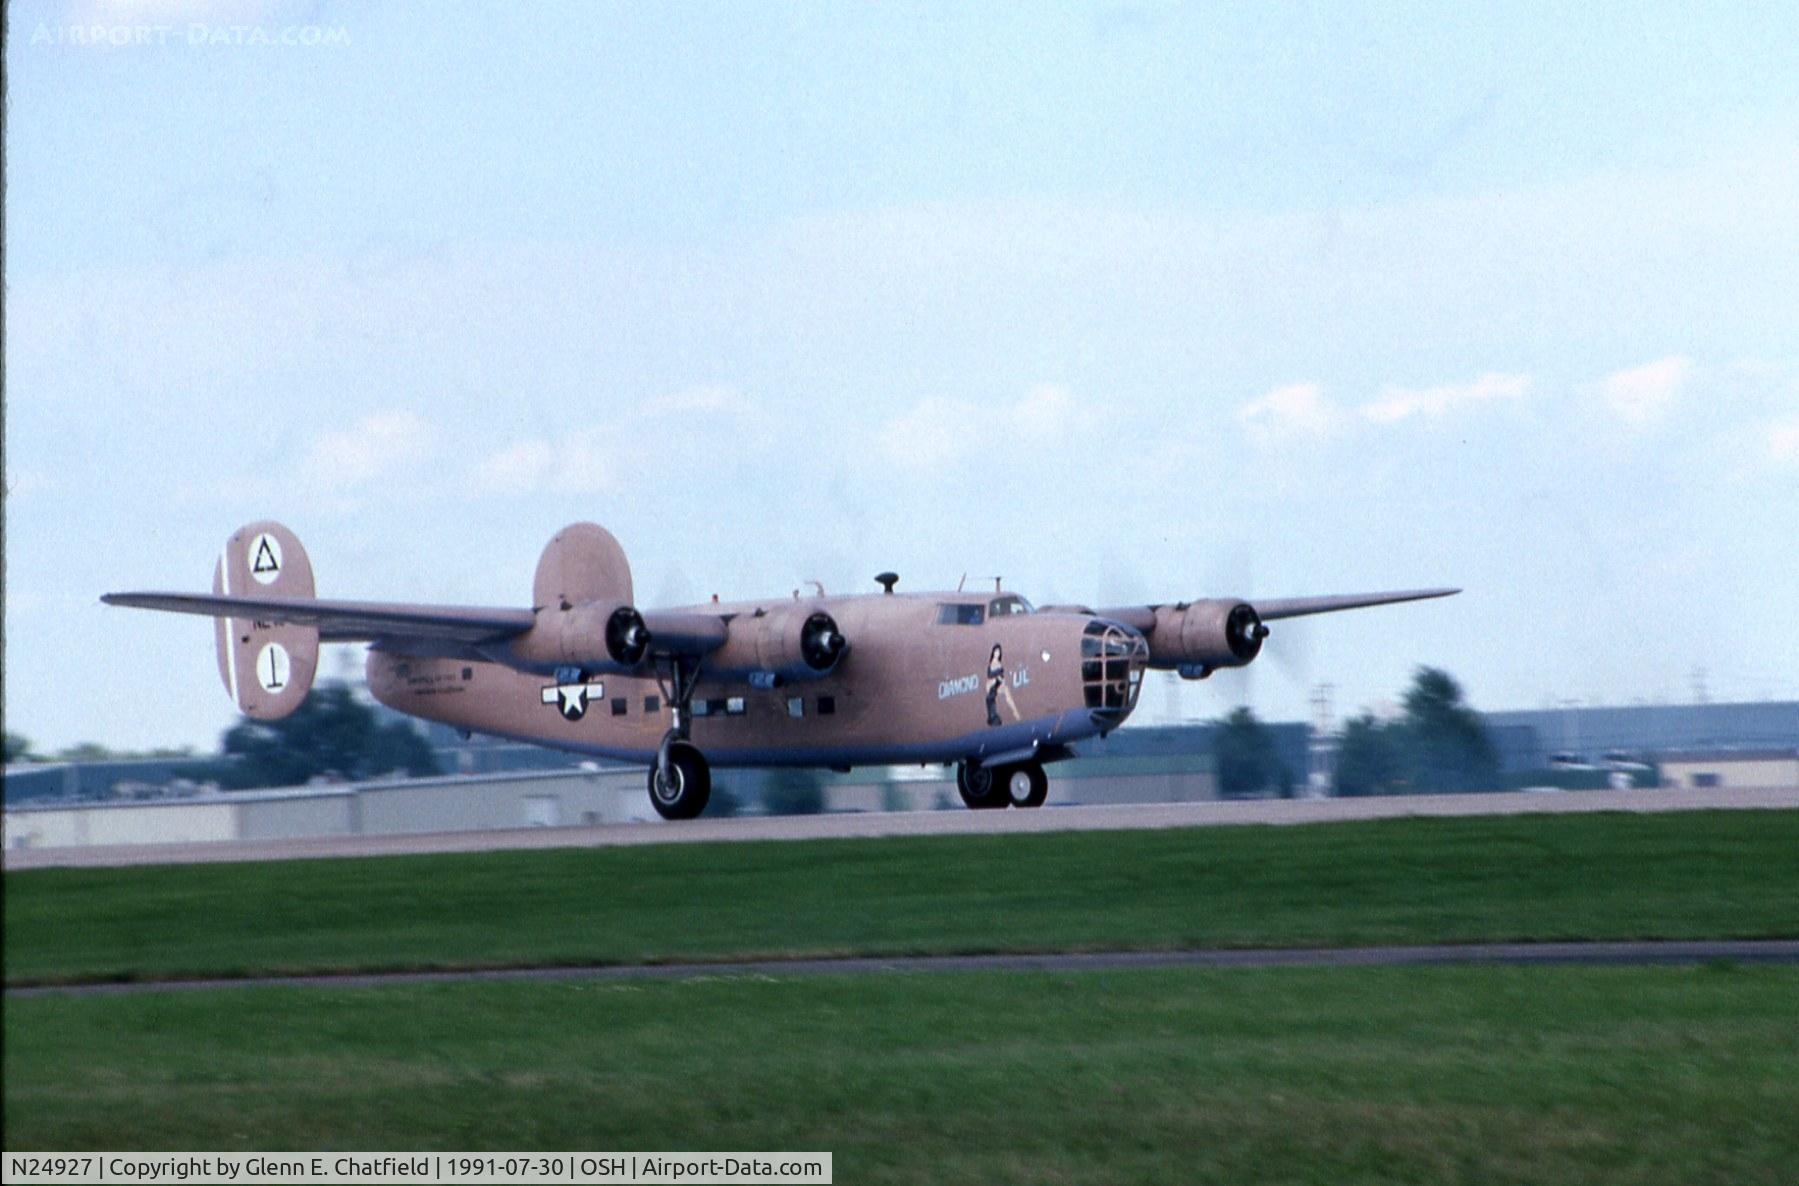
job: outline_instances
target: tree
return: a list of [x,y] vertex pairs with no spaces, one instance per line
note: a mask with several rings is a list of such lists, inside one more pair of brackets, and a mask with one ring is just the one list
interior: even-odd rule
[[1272,735],[1248,707],[1239,707],[1218,724],[1212,741],[1219,795],[1226,798],[1239,798],[1255,795],[1281,782],[1284,770],[1277,755]]
[[93,763],[135,761],[159,759],[184,759],[194,757],[191,747],[154,747],[148,750],[116,750],[98,742],[84,741],[62,748],[53,757],[57,761]]
[[1403,788],[1404,761],[1394,727],[1381,723],[1372,714],[1365,713],[1346,721],[1337,749],[1335,779],[1335,793],[1340,796],[1363,796],[1395,793]]
[[58,761],[79,762],[101,762],[119,760],[122,755],[99,743],[87,741],[65,747],[55,755]]
[[1404,716],[1399,726],[1403,731],[1409,778],[1414,788],[1425,791],[1493,790],[1498,784],[1499,764],[1498,754],[1477,713],[1464,702],[1462,688],[1452,676],[1437,668],[1420,667],[1403,699]]
[[4,761],[9,764],[18,761],[29,760],[31,756],[31,744],[26,737],[6,730],[4,734]]
[[319,776],[334,775],[352,781],[400,771],[417,776],[442,773],[425,740],[404,721],[381,725],[372,709],[356,700],[347,684],[329,684],[316,688],[292,715],[272,723],[246,718],[225,733],[222,747],[226,756],[237,760],[222,767],[219,781],[233,787],[302,785]]

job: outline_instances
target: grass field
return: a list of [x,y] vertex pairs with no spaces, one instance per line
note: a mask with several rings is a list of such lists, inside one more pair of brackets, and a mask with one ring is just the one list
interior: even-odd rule
[[1320,826],[691,845],[146,868],[12,872],[5,875],[4,950],[7,983],[333,970],[518,966],[774,956],[1579,939],[1799,937],[1799,811],[1576,815],[1388,821]]
[[738,977],[643,983],[445,984],[358,990],[262,987],[228,992],[8,1000],[5,1015],[5,1128],[8,1148],[483,1149],[701,1149],[832,1150],[838,1182],[1361,1182],[1722,1183],[1791,1183],[1799,1142],[1799,968],[1505,968],[909,974],[799,978]]
[[[1799,968],[1474,967],[705,977],[663,982],[467,983],[7,999],[4,1022],[4,1123],[8,1148],[483,1149],[831,1149],[839,1181],[1756,1183],[1790,1181],[1799,1145]],[[1305,827],[709,845],[6,874],[4,946],[8,983],[157,976],[844,954],[1526,940],[1799,936],[1799,811],[1397,821]]]

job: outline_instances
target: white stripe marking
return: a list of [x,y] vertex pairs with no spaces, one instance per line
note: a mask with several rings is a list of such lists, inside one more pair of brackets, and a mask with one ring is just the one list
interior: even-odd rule
[[[236,661],[236,645],[234,620],[228,616],[224,620],[225,629],[226,659],[229,692],[235,707],[244,712],[244,706],[239,697],[239,685]],[[229,543],[221,552],[219,562],[223,595],[231,597]]]

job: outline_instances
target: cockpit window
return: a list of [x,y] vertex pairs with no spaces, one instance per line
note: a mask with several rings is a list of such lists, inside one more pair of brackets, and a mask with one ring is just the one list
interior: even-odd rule
[[968,604],[947,603],[940,604],[937,621],[941,625],[982,625],[985,619],[985,607],[979,604]]
[[988,615],[995,618],[1003,616],[1032,613],[1032,606],[1022,597],[1015,594],[1008,594],[991,600],[988,606]]

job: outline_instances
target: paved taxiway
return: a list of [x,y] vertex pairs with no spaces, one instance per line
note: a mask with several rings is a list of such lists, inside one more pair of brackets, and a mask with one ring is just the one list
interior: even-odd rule
[[1576,942],[1465,944],[1339,948],[1084,952],[701,962],[573,967],[553,966],[485,970],[340,974],[226,979],[161,980],[8,988],[6,996],[139,994],[147,992],[200,991],[267,986],[360,988],[402,984],[493,982],[618,981],[718,977],[777,977],[915,972],[1022,971],[1073,972],[1165,968],[1392,967],[1463,964],[1500,965],[1609,965],[1694,964],[1724,961],[1743,963],[1799,963],[1799,940],[1704,940],[1694,941]]
[[7,850],[3,859],[5,869],[146,865],[703,842],[768,841],[860,837],[1124,830],[1233,825],[1294,825],[1389,818],[1732,809],[1799,809],[1799,787],[1762,789],[1731,788],[1438,795],[1306,800],[1269,800],[1055,807],[1032,811],[942,811],[741,818],[491,831]]

